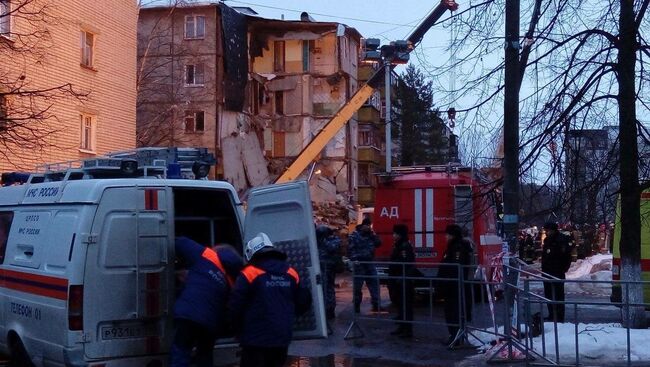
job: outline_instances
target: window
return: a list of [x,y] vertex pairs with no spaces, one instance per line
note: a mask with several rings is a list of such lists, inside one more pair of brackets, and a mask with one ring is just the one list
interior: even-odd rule
[[0,212],[0,263],[1,265],[4,261],[6,250],[7,243],[8,239],[13,218],[13,212]]
[[92,115],[80,114],[81,134],[81,139],[80,150],[88,152],[95,152],[95,119]]
[[376,146],[375,141],[375,134],[370,130],[359,130],[359,143],[358,141],[359,146],[374,147]]
[[189,86],[202,86],[204,83],[204,69],[203,64],[195,64],[193,65],[186,65],[185,72],[185,84]]
[[185,39],[203,39],[205,36],[205,17],[201,15],[193,15],[185,17]]
[[196,132],[204,132],[204,111],[185,111],[185,132],[193,133]]
[[10,35],[11,31],[11,4],[9,0],[0,0],[0,35],[6,36]]
[[283,115],[284,113],[284,93],[281,91],[276,91],[274,95],[275,105],[275,113],[279,115]]
[[302,44],[303,49],[302,50],[303,72],[309,72],[311,67],[311,56],[315,47],[315,41],[313,40],[304,40]]
[[274,71],[279,72],[283,72],[285,69],[285,41],[274,41]]
[[94,53],[95,35],[86,31],[81,31],[81,64],[87,67],[92,68],[94,64]]
[[372,186],[373,178],[368,164],[358,164],[358,185],[361,186]]

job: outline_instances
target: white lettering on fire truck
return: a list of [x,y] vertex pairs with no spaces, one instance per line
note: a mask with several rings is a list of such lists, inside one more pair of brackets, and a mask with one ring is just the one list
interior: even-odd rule
[[380,217],[399,218],[399,211],[397,206],[394,206],[389,208],[387,207],[383,207],[380,213]]

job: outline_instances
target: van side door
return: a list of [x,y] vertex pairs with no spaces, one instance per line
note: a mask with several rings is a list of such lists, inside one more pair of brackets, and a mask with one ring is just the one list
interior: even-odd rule
[[276,185],[271,185],[252,189],[249,195],[246,215],[244,225],[244,244],[260,232],[266,233],[277,247],[288,255],[288,261],[299,273],[303,285],[310,289],[313,302],[312,309],[297,320],[294,330],[294,339],[323,338],[327,336],[320,268],[315,235],[311,201],[308,186],[305,181]]

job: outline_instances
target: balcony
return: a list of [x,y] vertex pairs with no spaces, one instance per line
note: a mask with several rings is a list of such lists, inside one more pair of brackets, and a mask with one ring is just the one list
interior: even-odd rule
[[371,162],[377,164],[381,163],[381,153],[379,149],[375,147],[367,146],[360,146],[358,149],[358,161]]
[[380,122],[380,113],[375,107],[365,105],[358,110],[357,118],[359,122],[363,122],[378,123]]
[[363,206],[371,206],[374,204],[375,194],[375,188],[367,186],[366,187],[360,186],[362,187],[358,187],[358,200],[357,198],[358,204],[359,204]]
[[358,70],[358,80],[364,82],[370,79],[370,78],[375,72],[375,70],[370,66],[360,66]]

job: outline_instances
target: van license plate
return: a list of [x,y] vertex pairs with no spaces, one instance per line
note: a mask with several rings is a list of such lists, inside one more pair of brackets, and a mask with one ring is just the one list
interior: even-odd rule
[[133,338],[139,338],[149,336],[154,336],[157,334],[155,328],[150,326],[149,327],[142,325],[125,325],[121,326],[106,326],[101,328],[102,340],[124,339]]

